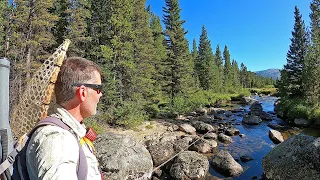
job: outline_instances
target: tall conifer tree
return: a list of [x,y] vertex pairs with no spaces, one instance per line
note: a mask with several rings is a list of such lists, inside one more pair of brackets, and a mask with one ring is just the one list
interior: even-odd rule
[[318,0],[313,0],[310,5],[311,12],[309,16],[310,16],[311,21],[310,28],[311,42],[309,45],[309,50],[306,60],[305,58],[303,73],[303,84],[304,92],[306,97],[309,102],[315,105],[319,105],[320,101],[320,70],[319,66],[320,62],[319,58],[320,56],[320,1]]
[[223,90],[223,84],[224,72],[223,61],[219,45],[217,45],[215,55],[215,63],[218,69],[217,75],[216,78],[217,82],[217,86],[216,88],[218,92],[222,92]]
[[160,100],[161,97],[162,99],[162,90],[164,91],[166,90],[162,89],[167,82],[165,81],[164,74],[166,67],[165,65],[167,57],[167,53],[165,43],[165,39],[163,33],[163,29],[162,29],[160,17],[154,14],[155,13],[150,13],[151,17],[150,22],[150,26],[152,31],[153,37],[153,45],[155,52],[154,61],[153,63],[155,71],[154,77],[151,79],[155,80],[154,83],[154,87],[155,91],[159,92],[160,89],[161,94],[158,94]]
[[214,62],[214,58],[212,50],[210,41],[209,41],[205,27],[203,26],[202,28],[202,32],[200,36],[199,47],[199,51],[198,49],[199,54],[198,58],[200,63],[199,70],[199,74],[200,84],[203,89],[206,90],[212,89],[212,87],[216,87],[216,84],[214,84],[214,80],[216,77],[217,70],[216,66]]
[[27,78],[29,78],[32,70],[36,68],[40,61],[44,61],[52,52],[51,46],[55,43],[51,30],[58,19],[58,17],[49,11],[53,6],[53,0],[41,1],[32,0],[30,1],[20,0],[16,0],[14,5],[15,7],[15,15],[13,19],[16,23],[12,23],[13,36],[10,40],[10,44],[9,51],[11,59],[14,60],[23,61]]
[[239,69],[237,61],[233,60],[232,63],[232,82],[234,90],[234,92],[236,92],[240,89],[239,74]]
[[134,60],[136,68],[133,80],[134,82],[135,92],[142,96],[139,101],[145,100],[150,101],[152,97],[155,97],[158,92],[153,91],[155,90],[153,86],[155,79],[154,80],[155,68],[155,56],[154,41],[152,31],[150,27],[150,16],[149,12],[145,8],[145,0],[135,0],[134,7],[133,25],[134,33],[135,34],[133,43],[134,47]]
[[225,92],[227,92],[231,91],[233,87],[232,86],[232,69],[230,59],[230,54],[227,46],[225,45],[223,53],[224,65],[224,86]]
[[164,14],[163,21],[165,25],[165,30],[164,32],[166,39],[168,53],[167,66],[166,76],[168,79],[169,84],[165,85],[169,88],[168,94],[169,92],[173,104],[174,97],[179,93],[187,93],[189,88],[193,86],[192,78],[193,64],[192,60],[189,56],[189,50],[188,43],[185,37],[186,32],[182,26],[185,21],[180,19],[180,12],[181,10],[179,6],[178,0],[165,0],[165,7],[163,7]]
[[[279,89],[281,94],[284,96],[288,95],[292,97],[303,97],[302,78],[303,65],[306,57],[307,49],[307,35],[305,29],[304,21],[302,20],[302,16],[297,6],[295,8],[294,15],[295,19],[294,28],[292,32],[291,44],[289,50],[287,54],[287,63],[284,67],[281,73],[282,75],[281,81]],[[283,78],[286,77],[286,79]]]

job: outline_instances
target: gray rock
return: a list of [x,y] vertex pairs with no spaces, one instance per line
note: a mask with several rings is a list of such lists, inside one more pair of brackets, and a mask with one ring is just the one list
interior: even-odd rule
[[240,157],[240,158],[242,162],[247,162],[253,160],[253,158],[251,156],[247,155],[243,156]]
[[171,141],[156,141],[148,142],[147,144],[147,148],[149,151],[151,155],[153,162],[154,166],[157,166],[161,164],[170,158],[175,154],[175,145],[174,147],[175,141],[173,140]]
[[170,175],[175,179],[179,179],[181,180],[186,179],[190,179],[199,180],[204,178],[208,172],[209,168],[209,163],[207,157],[196,152],[192,151],[185,151],[178,155],[175,159],[170,169]]
[[263,158],[262,162],[263,172],[267,179],[288,179],[311,180],[320,180],[320,143],[320,138],[317,138],[301,134],[299,135],[295,135],[275,147]]
[[262,121],[260,117],[259,116],[247,115],[245,117],[244,115],[242,122],[246,124],[255,125],[257,125],[261,123]]
[[222,150],[217,153],[217,154],[213,156],[212,161],[212,166],[224,175],[227,176],[236,176],[240,175],[243,171],[243,169],[241,165],[235,161],[228,151]]
[[307,127],[311,124],[310,121],[307,120],[302,118],[296,118],[295,120],[294,118],[294,122],[297,126],[306,127]]
[[201,153],[206,153],[215,152],[218,147],[218,145],[216,141],[214,140],[209,140],[201,139],[199,140],[188,149],[194,151]]
[[206,115],[207,113],[207,109],[205,108],[197,108],[196,111],[197,114],[200,115]]
[[278,131],[274,130],[269,130],[269,138],[276,144],[278,144],[284,141],[282,134]]
[[226,117],[229,117],[233,115],[234,114],[230,111],[226,111],[225,114]]
[[215,131],[215,129],[212,125],[199,121],[192,121],[191,123],[193,126],[197,131],[197,132],[202,133],[207,133],[209,131]]
[[228,136],[221,133],[218,135],[218,140],[224,143],[232,143],[233,142],[232,138]]
[[270,121],[274,118],[272,116],[264,111],[261,111],[260,113],[260,117],[262,120],[269,121]]
[[227,130],[226,128],[225,134],[229,136],[233,136],[239,134],[240,132],[238,129],[234,128],[228,128]]
[[142,178],[143,175],[150,173],[147,178],[151,178],[151,172],[153,168],[153,165],[151,156],[147,149],[141,144],[136,141],[130,137],[122,135],[111,133],[105,133],[98,136],[95,142],[95,146],[97,150],[97,158],[104,173],[105,178],[110,179],[122,179],[124,180],[129,179],[133,179]]
[[216,140],[217,138],[217,134],[215,133],[209,133],[203,136],[205,137],[203,138],[208,139],[212,139]]
[[192,126],[189,124],[185,123],[180,125],[179,126],[179,130],[180,130],[189,134],[196,134],[196,129]]

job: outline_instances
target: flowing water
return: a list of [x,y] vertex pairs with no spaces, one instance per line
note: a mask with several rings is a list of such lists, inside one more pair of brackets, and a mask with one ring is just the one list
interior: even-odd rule
[[[271,121],[264,121],[259,125],[247,125],[241,123],[243,116],[243,112],[239,113],[234,113],[235,121],[235,128],[239,129],[240,134],[245,134],[245,137],[241,138],[238,136],[232,136],[234,142],[228,145],[220,143],[219,150],[223,149],[228,150],[235,160],[236,160],[240,163],[244,170],[244,171],[240,176],[231,178],[237,180],[249,180],[253,177],[256,176],[257,179],[262,179],[262,158],[276,145],[268,138],[268,133],[271,128],[267,126],[269,122],[270,123],[281,124],[285,124],[282,120],[278,118],[274,115],[274,119]],[[253,98],[258,100],[261,104],[264,112],[273,113],[274,107],[274,102],[278,99],[272,96],[262,97],[257,96]],[[286,139],[294,134],[301,132],[300,130],[292,130],[290,131],[282,132],[285,139]],[[319,130],[305,129],[302,132],[316,136],[319,136]],[[209,171],[211,175],[221,178],[225,178],[225,176],[221,175],[210,166]],[[241,162],[240,157],[245,155],[250,155],[254,160],[247,162]],[[241,107],[245,109],[245,112],[249,112],[250,105],[245,106]]]

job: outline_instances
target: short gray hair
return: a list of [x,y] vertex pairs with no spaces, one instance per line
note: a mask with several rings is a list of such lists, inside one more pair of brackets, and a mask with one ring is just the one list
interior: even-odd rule
[[72,99],[75,95],[76,89],[73,84],[83,83],[87,83],[94,80],[94,73],[92,72],[96,71],[100,73],[101,75],[101,71],[98,65],[93,62],[81,57],[71,57],[66,59],[61,67],[60,72],[59,72],[55,86],[55,90],[56,102],[61,105],[61,104],[66,102]]

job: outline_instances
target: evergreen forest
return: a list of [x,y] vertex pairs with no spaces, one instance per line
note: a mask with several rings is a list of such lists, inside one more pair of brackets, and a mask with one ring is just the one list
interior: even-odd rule
[[[302,118],[307,119],[310,121],[315,121],[320,118],[320,63],[320,0],[312,0],[310,6],[311,11],[309,15],[310,19],[310,24],[307,28],[297,5],[294,10],[294,18],[295,20],[292,32],[291,43],[287,55],[287,62],[281,71],[281,79],[276,82],[276,86],[278,89],[279,95],[281,99],[280,106],[281,116],[291,121],[297,118]],[[316,125],[320,125],[319,123],[315,122]]]
[[[196,108],[214,104],[221,100],[227,100],[249,94],[248,88],[260,88],[272,85],[276,82],[270,78],[264,78],[248,70],[246,65],[233,59],[227,45],[211,44],[205,26],[199,27],[203,30],[191,43],[185,38],[187,31],[182,25],[188,20],[181,19],[180,14],[179,0],[166,0],[163,9],[163,18],[152,12],[152,7],[146,5],[146,0],[44,0],[0,0],[0,57],[7,57],[11,62],[11,88],[15,89],[14,94],[10,94],[12,107],[18,102],[18,95],[22,93],[27,81],[31,78],[33,73],[55,50],[65,39],[71,39],[71,44],[67,52],[67,57],[80,56],[96,62],[101,68],[103,72],[103,96],[100,101],[97,119],[108,123],[129,126],[137,125],[143,121],[161,114],[179,114],[188,112]],[[310,16],[312,23],[308,33],[297,8],[295,12],[296,23],[292,35],[292,44],[288,53],[288,63],[282,71],[282,79],[277,84],[282,98],[290,100],[294,98],[307,99],[309,103],[319,106],[319,57],[320,49],[319,16],[319,1],[314,0],[311,6],[312,12]]]

